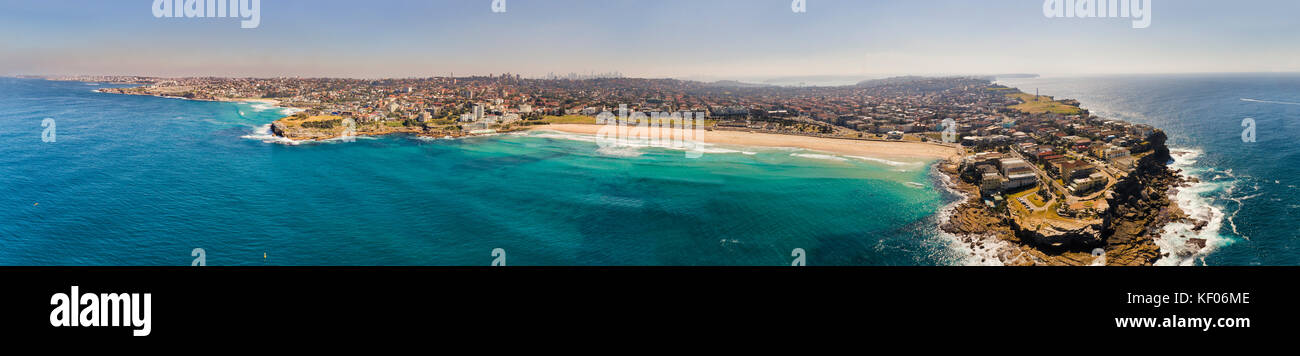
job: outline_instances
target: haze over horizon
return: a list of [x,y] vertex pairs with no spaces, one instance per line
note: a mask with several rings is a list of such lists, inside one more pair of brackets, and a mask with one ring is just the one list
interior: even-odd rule
[[978,2],[955,0],[866,2],[846,0],[807,0],[807,13],[792,13],[790,1],[662,0],[656,1],[508,0],[506,13],[492,13],[491,0],[453,1],[394,1],[375,4],[352,1],[267,0],[261,3],[259,28],[241,29],[236,18],[154,18],[150,0],[126,2],[55,2],[0,0],[0,75],[110,75],[260,77],[328,77],[379,78],[481,75],[509,73],[533,77],[556,74],[618,71],[629,77],[754,81],[761,78],[824,76],[873,78],[900,75],[982,75],[1008,73],[1058,75],[1236,72],[1300,72],[1300,47],[1293,39],[1300,27],[1291,14],[1300,13],[1300,1],[1266,0],[1239,3],[1205,0],[1153,1],[1150,28],[1133,29],[1128,18],[1046,18],[1042,0],[1015,0]]

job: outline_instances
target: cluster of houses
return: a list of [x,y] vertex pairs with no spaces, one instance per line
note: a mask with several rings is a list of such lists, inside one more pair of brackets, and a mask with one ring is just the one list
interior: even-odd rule
[[[1005,95],[989,90],[987,81],[975,78],[902,78],[865,82],[856,86],[784,88],[778,91],[766,92],[773,89],[758,89],[757,95],[723,106],[710,106],[710,117],[718,120],[718,126],[771,131],[791,131],[787,126],[803,126],[812,123],[835,127],[835,132],[861,135],[873,135],[897,140],[908,134],[919,134],[944,130],[942,120],[955,116],[967,125],[998,121],[1009,102]],[[789,119],[784,123],[772,119]],[[734,94],[724,98],[735,98]]]
[[1053,193],[1071,196],[1068,207],[1062,206],[1060,215],[1065,216],[1105,205],[1097,194],[1134,168],[1137,158],[1133,150],[1145,149],[1144,141],[1155,131],[1151,126],[1114,120],[1106,120],[1090,115],[1086,111],[1080,115],[1008,113],[1001,118],[973,120],[969,118],[958,119],[961,124],[958,130],[961,144],[978,153],[968,155],[960,162],[964,179],[978,185],[982,194],[986,196],[991,205],[1002,202],[1002,194],[1039,186],[1039,193],[1047,200]]
[[516,112],[503,112],[501,109],[502,104],[499,99],[488,108],[494,111],[490,114],[485,113],[485,106],[481,104],[475,104],[469,113],[461,114],[458,121],[465,125],[466,128],[475,133],[490,131],[494,125],[499,125],[515,123],[521,120],[520,114]]

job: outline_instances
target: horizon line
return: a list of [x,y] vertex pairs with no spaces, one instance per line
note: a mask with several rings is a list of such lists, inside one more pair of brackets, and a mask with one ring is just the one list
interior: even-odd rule
[[[198,75],[173,76],[165,75],[124,74],[4,74],[0,77],[15,78],[84,77],[96,76],[103,77],[132,77],[166,79],[213,78],[224,79],[335,79],[364,80],[394,80],[399,79],[468,78],[501,77],[507,75],[518,75],[527,80],[571,80],[626,79],[655,80],[677,80],[709,83],[723,81],[732,81],[743,82],[747,79],[786,79],[816,77],[838,77],[842,78],[857,77],[882,79],[904,77],[941,78],[966,77],[992,77],[1005,76],[1064,77],[1110,76],[1131,75],[1195,75],[1218,74],[1300,74],[1300,70],[1295,71],[1206,71],[1184,72],[1102,72],[1042,74],[1036,73],[950,73],[906,74],[902,73],[892,74],[824,74],[732,76],[682,75],[673,77],[631,76],[625,75],[621,77],[575,79],[559,78],[542,78],[507,72],[458,76],[437,75],[429,76],[379,77],[329,76],[294,75],[274,76],[244,76]],[[710,81],[690,78],[717,78]]]

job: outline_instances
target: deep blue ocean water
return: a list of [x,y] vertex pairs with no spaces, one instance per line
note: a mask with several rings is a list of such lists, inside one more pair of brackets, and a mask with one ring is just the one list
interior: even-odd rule
[[[266,125],[284,114],[263,104],[209,102],[96,93],[96,84],[0,78],[0,265],[190,265],[192,249],[204,248],[208,265],[489,265],[495,248],[505,249],[508,265],[790,265],[794,248],[804,248],[808,265],[922,265],[966,263],[970,255],[936,229],[936,212],[956,198],[937,185],[927,162],[879,162],[786,149],[721,148],[692,160],[679,151],[652,148],[609,154],[581,136],[546,132],[440,141],[398,136],[296,145],[263,142]],[[44,118],[55,119],[55,142],[41,142]]]
[[[1204,182],[1179,192],[1178,199],[1188,213],[1213,222],[1202,231],[1189,232],[1186,226],[1174,226],[1166,235],[1165,247],[1176,250],[1182,242],[1181,237],[1201,237],[1210,241],[1211,251],[1187,258],[1161,260],[1163,264],[1251,265],[1300,265],[1300,177],[1300,74],[1199,74],[1195,75],[1163,75],[1006,79],[998,82],[1032,93],[1037,89],[1044,95],[1079,99],[1085,108],[1100,116],[1153,125],[1166,131],[1176,160],[1173,166]],[[1249,117],[1255,124],[1255,142],[1243,142],[1243,121]]]

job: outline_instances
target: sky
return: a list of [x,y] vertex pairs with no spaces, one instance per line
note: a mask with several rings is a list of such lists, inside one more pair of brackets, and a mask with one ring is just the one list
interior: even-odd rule
[[[1226,72],[1300,72],[1300,0],[1151,0],[1150,27],[1138,29],[1127,18],[1050,18],[1044,15],[1044,0],[806,0],[806,12],[795,13],[790,0],[261,0],[259,27],[244,30],[234,18],[155,18],[152,0],[0,0],[0,75],[47,74],[273,77],[284,76],[373,78],[483,75],[509,73],[533,77],[556,74],[618,71],[629,77],[731,79],[818,75],[865,76],[1030,73],[1049,75]],[[493,12],[493,1],[505,1],[505,12]]]

